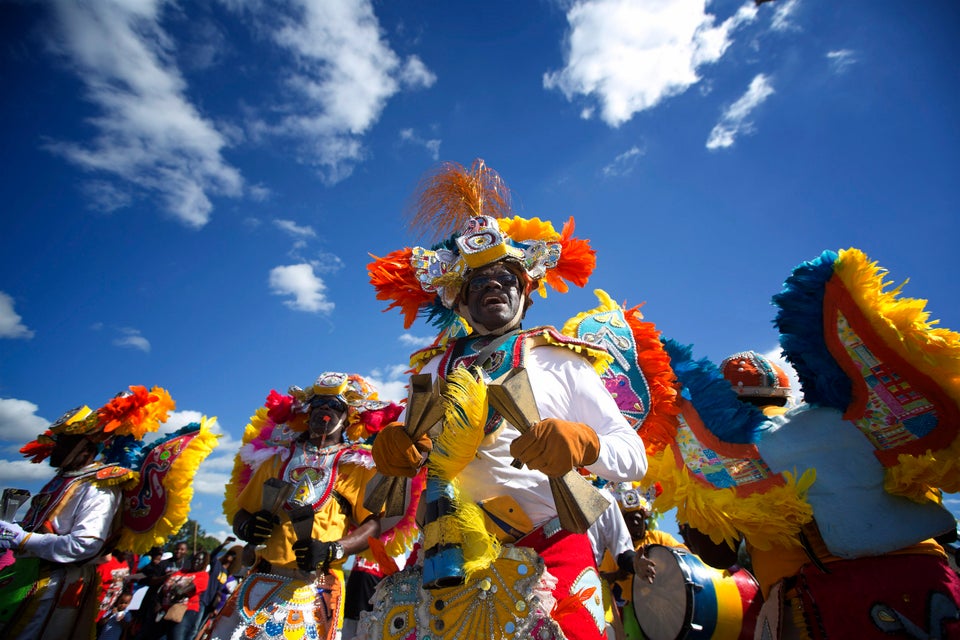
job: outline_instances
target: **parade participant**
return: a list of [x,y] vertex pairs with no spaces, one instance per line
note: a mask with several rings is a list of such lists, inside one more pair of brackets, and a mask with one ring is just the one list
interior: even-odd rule
[[955,463],[960,440],[960,335],[932,326],[922,301],[900,297],[900,288],[888,291],[883,270],[855,248],[828,253],[797,267],[774,299],[782,351],[799,376],[804,403],[772,418],[737,398],[717,367],[708,361],[693,361],[688,348],[667,346],[687,396],[698,411],[688,414],[673,443],[649,458],[680,520],[709,535],[713,541],[735,545],[742,535],[765,600],[756,629],[757,637],[876,638],[954,637],[960,633],[960,581],[933,537],[955,529],[955,519],[942,505],[940,492],[960,489],[960,474]]
[[258,550],[254,571],[241,582],[212,624],[211,639],[224,640],[240,635],[251,640],[287,633],[327,639],[339,638],[343,619],[343,562],[368,546],[368,538],[381,534],[381,517],[363,507],[364,490],[375,472],[369,450],[346,436],[358,422],[385,424],[399,415],[400,406],[378,400],[376,391],[359,376],[328,371],[307,388],[292,387],[288,396],[273,391],[248,425],[223,505],[236,536]]
[[[408,328],[418,313],[434,317],[444,329],[461,319],[471,332],[414,355],[413,364],[419,372],[447,380],[449,409],[443,429],[433,442],[425,438],[414,443],[400,426],[385,427],[374,442],[374,455],[381,474],[414,477],[429,455],[428,474],[453,486],[456,517],[469,524],[459,534],[441,521],[426,525],[423,557],[429,563],[431,550],[443,547],[443,539],[464,542],[463,585],[435,589],[426,595],[434,622],[417,633],[456,637],[459,629],[484,629],[498,637],[506,632],[537,637],[599,638],[604,625],[598,578],[587,535],[561,530],[549,480],[581,467],[610,480],[632,480],[642,477],[646,467],[643,444],[625,420],[597,373],[611,357],[597,345],[567,337],[549,326],[525,330],[520,325],[536,291],[545,296],[545,284],[564,292],[568,281],[583,287],[594,267],[595,257],[587,242],[572,237],[572,219],[558,234],[549,222],[502,217],[511,213],[507,189],[496,173],[477,160],[470,171],[450,162],[424,181],[413,226],[457,233],[433,248],[403,249],[368,265],[378,297],[403,310]],[[520,367],[528,374],[540,420],[523,433],[496,413],[488,414],[483,395],[486,383]],[[415,568],[383,580],[373,612],[361,621],[361,635],[380,637],[393,617],[391,599],[418,580]],[[520,597],[507,610],[521,613],[506,618],[496,612],[492,602]],[[450,497],[430,496],[428,484],[425,512],[449,502]],[[476,595],[493,584],[488,607]],[[417,621],[408,615],[406,624],[417,627]],[[507,574],[523,578],[504,582]]]
[[58,473],[32,500],[30,508],[20,523],[0,522],[0,548],[13,548],[18,560],[0,576],[5,588],[0,591],[0,624],[5,637],[29,639],[87,637],[92,631],[96,614],[96,565],[93,561],[110,541],[123,551],[141,551],[181,527],[189,510],[193,477],[200,462],[214,448],[217,438],[206,429],[207,418],[145,448],[141,441],[146,433],[157,430],[175,404],[164,389],[133,386],[93,412],[87,406],[69,412],[35,440],[20,450],[35,463],[48,459]]

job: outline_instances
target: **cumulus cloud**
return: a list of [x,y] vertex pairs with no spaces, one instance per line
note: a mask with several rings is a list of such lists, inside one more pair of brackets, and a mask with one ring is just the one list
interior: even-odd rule
[[628,175],[632,172],[638,160],[645,153],[638,146],[634,146],[626,152],[620,154],[610,163],[603,167],[602,172],[605,177],[616,177]]
[[724,148],[732,146],[740,133],[750,133],[753,129],[753,125],[749,118],[750,114],[770,96],[775,92],[765,74],[758,74],[752,81],[746,93],[728,107],[712,130],[706,144],[707,149]]
[[254,120],[250,130],[257,136],[278,136],[298,141],[300,161],[317,168],[322,178],[330,184],[343,180],[351,174],[356,163],[364,158],[362,137],[378,120],[388,100],[403,88],[416,89],[432,86],[436,79],[423,62],[415,56],[402,60],[385,41],[371,1],[335,0],[319,3],[302,0],[291,0],[284,5],[252,3],[243,9],[252,12],[260,27],[265,25],[271,39],[292,56],[290,68],[280,70],[290,95],[276,110],[286,113],[278,121]]
[[144,352],[149,353],[151,349],[151,343],[143,336],[139,330],[132,328],[119,328],[121,336],[113,340],[112,344],[119,347],[136,349]]
[[[640,3],[627,0],[580,0],[566,14],[570,29],[567,35],[564,69],[544,74],[543,83],[546,88],[560,90],[570,101],[580,94],[599,102],[601,119],[614,128],[631,119],[635,113],[654,107],[663,100],[681,93],[701,79],[697,72],[703,65],[718,62],[731,43],[731,34],[739,25],[755,18],[757,9],[751,1],[718,26],[715,16],[706,12],[706,0],[679,0]],[[592,101],[582,112],[583,117],[593,117]]]
[[269,285],[274,295],[293,296],[293,300],[284,301],[286,305],[294,309],[303,311],[324,313],[329,314],[334,308],[334,304],[327,299],[325,294],[326,286],[323,280],[315,275],[313,265],[306,263],[292,265],[278,266],[272,269],[269,276]]
[[14,299],[4,292],[0,291],[0,338],[30,339],[36,334],[22,323],[22,317],[14,311]]
[[380,399],[398,402],[408,397],[407,386],[409,381],[407,373],[410,368],[406,365],[393,365],[383,369],[377,368],[364,377],[376,388]]
[[32,402],[11,398],[0,398],[0,440],[23,444],[33,439],[49,427],[51,422],[35,414],[39,407]]
[[847,69],[858,61],[854,51],[846,49],[842,49],[828,52],[826,56],[833,71],[838,74],[844,73]]
[[430,153],[431,159],[435,161],[439,160],[439,151],[441,143],[441,139],[426,139],[417,134],[414,129],[410,128],[401,130],[400,135],[401,142],[424,147]]
[[54,475],[54,470],[44,463],[35,464],[24,459],[22,460],[0,460],[0,484],[5,486],[20,487],[28,483],[48,480]]
[[[158,0],[138,2],[95,2],[77,3],[70,0],[52,1],[55,28],[48,44],[63,57],[85,85],[85,98],[100,111],[88,121],[97,132],[93,140],[83,143],[50,140],[46,147],[85,170],[113,176],[124,184],[159,197],[167,211],[188,226],[200,227],[208,222],[213,206],[210,195],[240,196],[244,182],[238,170],[225,161],[221,153],[228,140],[186,97],[186,83],[173,59],[175,44],[160,25],[162,2]],[[127,205],[129,195],[125,188],[105,188],[102,182],[87,188],[93,205],[108,210]]]

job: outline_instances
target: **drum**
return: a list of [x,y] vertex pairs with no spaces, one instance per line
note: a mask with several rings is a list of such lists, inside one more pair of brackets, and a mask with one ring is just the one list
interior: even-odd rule
[[647,640],[732,640],[752,638],[757,615],[762,604],[758,583],[750,573],[741,569],[732,574],[706,565],[695,555],[685,549],[654,545],[647,547],[647,557],[656,563],[656,576],[652,584],[635,578],[633,582],[633,608],[640,628]]

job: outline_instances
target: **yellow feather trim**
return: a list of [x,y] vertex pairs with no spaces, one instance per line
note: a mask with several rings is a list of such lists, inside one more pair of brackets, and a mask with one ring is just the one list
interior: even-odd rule
[[664,450],[648,458],[649,467],[647,477],[656,478],[664,491],[656,500],[657,509],[664,512],[676,507],[678,521],[685,522],[709,535],[715,543],[725,542],[734,548],[742,533],[759,549],[799,547],[797,535],[802,526],[813,519],[813,509],[805,499],[806,493],[816,478],[815,469],[809,469],[798,478],[788,471],[782,474],[787,483],[744,497],[737,497],[732,488],[709,488],[684,467],[677,464],[673,445],[668,445]]
[[[463,567],[466,581],[469,581],[473,574],[486,569],[500,556],[501,546],[498,540],[487,531],[482,510],[473,501],[458,499],[457,504],[457,509],[454,515],[462,536],[462,549],[465,559]],[[456,492],[459,498],[459,487]]]
[[923,456],[899,455],[897,464],[887,469],[884,482],[885,490],[889,493],[906,497],[918,503],[929,502],[932,488],[937,488],[950,493],[960,492],[960,436],[945,449],[935,452],[927,451]]
[[202,416],[198,434],[190,440],[186,447],[172,464],[164,480],[164,487],[167,493],[167,500],[165,513],[149,533],[133,534],[128,530],[124,530],[117,545],[120,549],[131,550],[135,553],[144,553],[153,546],[164,544],[168,538],[176,534],[187,520],[194,491],[193,482],[200,465],[215,448],[220,436],[210,431],[210,425],[216,422],[216,417],[209,418]]
[[446,377],[447,389],[445,396],[446,405],[443,429],[435,442],[434,448],[429,458],[429,475],[445,480],[453,480],[475,456],[484,435],[483,429],[488,411],[486,393],[486,383],[476,378],[472,372],[464,368],[457,368]]
[[[861,250],[850,248],[839,252],[835,272],[872,328],[888,347],[938,384],[951,401],[960,405],[960,333],[935,327],[938,321],[929,319],[929,312],[925,311],[926,300],[903,297],[900,293],[905,283],[888,290],[891,283],[883,280],[887,271],[868,259]],[[960,441],[958,432],[949,446],[942,450],[921,455],[900,455],[896,465],[886,470],[885,487],[888,492],[922,502],[931,489],[938,488],[951,492],[960,491]],[[957,425],[938,424],[937,428],[957,430]]]
[[122,490],[129,488],[135,485],[139,481],[140,473],[136,471],[128,469],[123,469],[124,473],[106,478],[94,478],[90,483],[103,487],[120,486]]
[[[224,499],[222,507],[228,523],[232,521],[240,507],[237,503],[238,497],[243,487],[249,479],[249,469],[238,453],[235,457],[230,480],[225,489]],[[268,420],[268,408],[261,405],[250,419],[244,430],[241,446],[248,444],[261,432]]]
[[501,232],[507,235],[514,240],[522,242],[533,240],[540,240],[548,242],[555,242],[560,239],[560,235],[549,221],[543,221],[538,217],[527,219],[516,216],[510,218],[503,218],[498,221]]

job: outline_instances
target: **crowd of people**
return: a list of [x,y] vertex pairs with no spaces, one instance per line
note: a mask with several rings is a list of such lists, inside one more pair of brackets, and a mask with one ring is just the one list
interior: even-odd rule
[[[1,574],[0,623],[6,637],[145,640],[517,638],[633,640],[639,638],[960,638],[960,581],[942,545],[956,538],[956,520],[943,508],[940,491],[960,491],[960,335],[930,329],[915,303],[901,309],[860,252],[849,250],[800,265],[776,298],[783,350],[800,377],[801,389],[791,389],[784,370],[754,350],[735,353],[718,365],[692,358],[692,349],[666,339],[634,309],[623,309],[600,291],[600,306],[557,327],[521,325],[535,295],[585,285],[597,261],[588,241],[575,237],[572,217],[559,232],[547,221],[514,216],[504,181],[480,160],[468,169],[448,162],[426,177],[417,194],[410,223],[435,243],[391,252],[367,266],[377,297],[403,312],[406,326],[425,316],[439,329],[433,345],[412,355],[409,396],[404,404],[387,401],[359,374],[327,371],[308,386],[270,393],[247,425],[223,502],[234,535],[209,552],[165,533],[167,553],[158,545],[138,557],[116,542],[122,466],[103,463],[111,411],[69,413],[39,440],[57,474],[18,523],[0,520],[0,547],[17,557]],[[682,541],[656,528],[658,515],[674,508]],[[95,600],[79,598],[79,584],[97,584]]]

